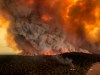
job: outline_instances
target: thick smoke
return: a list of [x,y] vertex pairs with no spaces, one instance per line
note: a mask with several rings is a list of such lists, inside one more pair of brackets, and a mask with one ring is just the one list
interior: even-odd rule
[[[64,15],[63,15],[65,12],[66,6],[69,7],[68,4],[67,0],[5,0],[1,0],[0,10],[5,10],[10,16],[11,23],[8,30],[8,35],[9,33],[13,35],[18,48],[22,50],[22,54],[27,54],[31,55],[36,54],[51,54],[67,52],[84,52],[88,53],[89,52],[98,53],[98,51],[100,55],[100,47],[99,49],[100,44],[99,43],[93,44],[95,43],[90,43],[86,38],[84,30],[83,21],[93,22],[94,22],[94,17],[92,17],[93,15],[89,13],[94,9],[94,8],[96,4],[95,4],[94,0],[84,0],[84,8],[82,10],[81,8],[78,4],[70,8],[71,10],[68,14],[69,18],[70,17],[66,22],[65,19]],[[64,4],[65,2],[65,6]],[[91,18],[91,21],[90,20]]]

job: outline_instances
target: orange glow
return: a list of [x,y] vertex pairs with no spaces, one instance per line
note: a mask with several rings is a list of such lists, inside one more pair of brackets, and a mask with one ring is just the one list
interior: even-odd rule
[[91,25],[87,25],[85,26],[86,34],[88,36],[86,36],[88,40],[92,42],[96,42],[100,41],[100,25],[95,26]]
[[59,11],[64,22],[65,22],[64,29],[70,32],[72,32],[71,35],[72,33],[77,35],[76,30],[77,32],[77,28],[81,25],[83,26],[84,29],[85,27],[84,33],[85,31],[85,35],[88,41],[89,40],[91,42],[100,42],[100,4],[98,4],[98,0],[93,0],[90,2],[89,2],[85,0],[62,0],[60,5],[61,9],[60,11],[59,9]]
[[44,14],[46,15],[42,15],[41,19],[45,22],[47,22],[51,20],[53,18],[48,14]]
[[51,0],[50,6],[52,7],[60,0],[53,0],[52,2]]
[[43,55],[55,55],[67,52],[68,53],[70,51],[66,50],[58,51],[48,50],[44,50],[42,51],[38,54]]
[[2,17],[4,16],[0,15],[0,26],[6,28],[8,28],[8,26],[10,23],[11,22],[7,20],[9,19]]
[[34,0],[28,0],[28,4],[30,5],[34,4]]
[[87,37],[90,41],[94,42],[98,42],[99,41],[100,43],[100,6],[97,6],[93,12],[93,13],[95,17],[95,22],[94,23],[90,25],[90,24],[85,23],[86,26],[85,27]]
[[[7,32],[9,31],[7,31],[9,27],[11,21],[10,20],[7,16],[2,14],[1,16],[0,14],[0,28],[1,34],[0,32],[1,39],[0,37],[0,42],[1,46],[0,44],[0,49],[5,50],[7,49],[9,51],[4,52],[2,51],[0,51],[0,54],[2,54],[2,53],[3,52],[4,55],[5,54],[8,52],[8,55],[10,51],[10,54],[16,54],[21,52],[19,51],[14,40],[14,37]],[[11,48],[11,46],[12,46],[12,47]]]

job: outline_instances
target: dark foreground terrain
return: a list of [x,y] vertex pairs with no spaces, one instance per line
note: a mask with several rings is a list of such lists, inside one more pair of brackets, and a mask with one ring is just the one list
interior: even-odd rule
[[[25,56],[9,55],[4,56],[6,55],[4,55],[0,56],[0,75],[86,75],[87,72],[93,64],[93,63],[100,62],[100,55],[96,55],[81,53],[66,53],[56,56]],[[70,59],[72,59],[72,63],[65,64],[67,63],[65,62],[69,62],[67,60],[63,63],[59,61],[61,57],[61,59],[66,59],[67,56]]]

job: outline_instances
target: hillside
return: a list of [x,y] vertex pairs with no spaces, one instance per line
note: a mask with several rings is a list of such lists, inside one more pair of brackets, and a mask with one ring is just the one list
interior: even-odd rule
[[[81,53],[64,53],[64,54],[52,56],[25,56],[9,55],[1,55],[0,58],[0,75],[9,75],[7,74],[12,75],[85,75],[89,69],[92,65],[93,63],[100,62],[100,55],[96,55]],[[65,59],[67,57],[72,60],[72,63],[68,64],[64,63],[66,64],[60,62],[60,60],[59,62],[60,58],[63,59],[61,58]],[[59,59],[56,59],[57,56]],[[71,66],[72,65],[74,66]]]

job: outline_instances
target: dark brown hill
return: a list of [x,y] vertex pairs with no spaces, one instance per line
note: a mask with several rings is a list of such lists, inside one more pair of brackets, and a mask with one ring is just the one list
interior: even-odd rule
[[[93,63],[100,62],[100,55],[91,54],[79,53],[64,53],[64,54],[52,56],[25,56],[9,55],[4,55],[0,56],[0,75],[85,75]],[[75,67],[73,67],[69,64],[65,64],[69,61],[66,61],[66,57],[67,57],[72,60],[73,66]],[[64,61],[65,63],[63,63],[58,60],[62,59],[60,60],[64,59]]]

